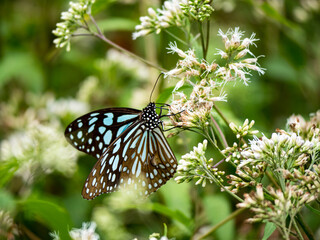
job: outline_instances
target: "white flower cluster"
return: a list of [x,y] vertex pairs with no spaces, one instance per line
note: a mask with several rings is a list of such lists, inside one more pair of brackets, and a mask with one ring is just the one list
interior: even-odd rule
[[87,103],[74,99],[57,99],[51,94],[45,94],[40,97],[30,94],[24,99],[20,99],[20,101],[25,101],[29,108],[20,114],[13,110],[12,102],[0,104],[1,121],[6,122],[8,127],[12,129],[11,134],[0,142],[0,156],[1,154],[0,164],[4,164],[9,167],[10,174],[6,181],[8,181],[14,176],[20,177],[29,184],[33,182],[35,178],[42,174],[48,174],[54,171],[69,176],[73,174],[76,170],[76,165],[79,152],[75,151],[66,141],[63,133],[65,123],[89,111],[89,107]]
[[299,166],[306,164],[310,156],[314,156],[315,153],[320,150],[320,141],[319,136],[315,136],[311,141],[305,140],[301,137],[296,135],[296,133],[273,133],[270,139],[264,136],[260,139],[256,138],[250,142],[250,147],[246,150],[242,152],[242,156],[246,159],[240,162],[239,169],[248,164],[253,165],[258,162],[266,162],[270,168],[274,171],[278,171],[280,169],[290,169],[294,167]]
[[57,171],[63,174],[68,175],[73,174],[76,170],[77,152],[72,149],[65,140],[61,129],[51,124],[45,125],[35,122],[34,124],[29,126],[29,128],[22,132],[16,133],[12,135],[7,139],[1,142],[0,151],[2,157],[0,162],[3,164],[11,162],[16,164],[16,170],[15,175],[22,177],[26,182],[30,183],[39,171],[36,170],[41,170],[45,173],[49,173],[53,171]]
[[69,98],[71,99],[50,99],[47,103],[47,113],[57,117],[64,118],[69,115],[74,116],[78,116],[84,113],[89,111],[89,107],[87,103],[73,99]]
[[[199,118],[196,116],[201,116],[200,122],[205,123],[211,111],[212,107],[216,101],[226,101],[226,95],[223,90],[224,85],[229,82],[240,79],[247,85],[249,80],[247,75],[251,75],[250,71],[257,71],[263,75],[264,70],[257,65],[257,58],[247,58],[247,54],[253,55],[249,49],[250,44],[251,46],[256,40],[253,33],[250,38],[241,39],[244,33],[237,28],[233,29],[224,34],[220,29],[218,34],[222,36],[226,49],[225,51],[219,50],[219,55],[228,62],[223,68],[214,62],[209,63],[203,59],[198,59],[193,48],[186,51],[179,49],[176,43],[170,43],[168,49],[169,53],[176,54],[182,58],[177,64],[175,68],[165,73],[165,77],[172,78],[180,78],[173,91],[173,100],[171,104],[171,109],[173,114],[181,111],[181,114],[172,119],[174,125],[189,127],[199,123]],[[184,85],[191,86],[193,90],[189,97],[182,91],[177,91]]]
[[173,26],[185,26],[187,19],[201,22],[210,17],[214,9],[210,6],[211,0],[168,0],[164,2],[162,9],[153,10],[155,9],[149,7],[148,12],[149,16],[144,16],[140,18],[141,23],[135,27],[135,31],[133,34],[133,39],[137,39],[139,37],[147,35],[150,33],[154,32],[158,34],[164,29]]
[[149,236],[149,240],[169,240],[167,236],[162,236],[158,233],[154,233]]
[[[171,54],[177,53],[182,60],[178,61],[176,68],[165,73],[165,77],[179,77],[181,80],[176,85],[173,92],[173,99],[170,105],[170,111],[173,113],[181,112],[181,114],[171,118],[174,125],[182,126],[186,127],[199,126],[199,123],[206,123],[214,102],[219,101],[226,101],[226,95],[222,92],[216,94],[213,92],[219,88],[219,84],[207,75],[212,72],[213,72],[217,65],[215,63],[207,64],[204,60],[200,61],[196,58],[194,50],[190,49],[185,52],[178,48],[176,43],[170,43],[168,49]],[[189,85],[193,89],[189,97],[183,92],[178,90],[185,85]],[[196,83],[191,82],[191,78],[197,79]]]
[[178,175],[175,179],[178,183],[189,182],[193,179],[197,179],[195,185],[202,184],[202,187],[205,187],[207,179],[211,184],[213,181],[217,182],[221,182],[223,181],[221,176],[224,175],[224,171],[218,171],[218,169],[212,166],[213,160],[212,158],[208,160],[206,159],[205,154],[207,147],[207,140],[204,140],[203,143],[199,143],[198,146],[193,148],[193,151],[182,156],[182,158],[179,163],[177,170]]
[[[250,70],[256,71],[260,74],[264,74],[265,69],[259,67],[258,63],[258,59],[249,49],[250,45],[255,45],[254,41],[258,41],[258,39],[255,39],[255,33],[252,34],[250,38],[240,39],[244,36],[244,32],[240,31],[238,26],[234,29],[229,29],[225,34],[220,28],[218,36],[221,36],[224,43],[225,49],[224,51],[218,49],[217,56],[219,54],[222,59],[226,60],[227,65],[223,67],[218,67],[215,73],[217,76],[222,78],[226,82],[230,81],[234,81],[238,79],[242,80],[245,85],[248,85],[250,73]],[[245,58],[248,54],[252,56],[249,58]]]
[[83,223],[81,229],[72,229],[69,233],[72,239],[75,240],[99,240],[100,238],[98,234],[96,232],[95,234],[96,224],[95,222],[89,222],[87,223]]
[[[249,208],[254,214],[253,218],[248,219],[249,222],[266,221],[274,223],[286,238],[289,239],[292,223],[287,224],[288,221],[293,221],[304,205],[318,199],[320,195],[320,161],[319,157],[320,147],[320,112],[318,112],[311,117],[310,121],[306,121],[300,116],[293,116],[288,119],[288,123],[289,131],[279,130],[269,138],[264,136],[261,138],[254,137],[247,146],[245,142],[234,143],[232,147],[227,148],[222,152],[227,156],[226,161],[231,162],[237,169],[235,174],[227,176],[229,185],[225,188],[234,193],[245,187],[256,187],[256,191],[249,194],[244,194],[244,202],[238,204],[237,206],[241,208]],[[242,126],[236,127],[233,123],[230,127],[236,132],[242,132],[242,134],[250,130]],[[273,184],[269,184],[265,186],[260,183],[264,176],[269,177]],[[244,125],[249,126],[249,120]]]
[[320,133],[320,113],[319,109],[316,113],[310,114],[310,119],[311,120],[307,121],[300,115],[292,115],[287,121],[287,127],[290,132],[294,132],[300,136],[304,137],[306,139],[312,139],[314,135],[319,135]]
[[60,22],[56,24],[56,29],[51,32],[58,37],[53,41],[57,48],[62,48],[66,46],[67,51],[71,50],[70,49],[70,41],[73,33],[83,25],[85,15],[91,13],[91,8],[95,0],[81,0],[78,2],[69,2],[70,7],[67,12],[62,12],[61,15],[61,19],[64,22]]
[[[72,240],[99,240],[100,238],[100,237],[95,231],[95,230],[97,226],[95,222],[85,222],[83,223],[82,224],[82,228],[79,229],[75,228],[73,228],[70,232],[69,230],[69,234]],[[58,232],[53,232],[49,234],[52,238],[52,240],[61,240],[61,239]]]
[[169,0],[164,2],[162,9],[157,9],[156,12],[153,8],[149,8],[148,11],[149,16],[144,16],[140,18],[141,23],[135,27],[135,31],[133,34],[133,39],[137,39],[139,37],[147,35],[150,33],[154,32],[158,35],[162,30],[171,26],[180,26],[184,25],[184,14],[181,8],[180,4],[188,2],[185,0]]
[[[256,188],[256,192],[252,192],[251,194],[244,194],[245,201],[236,205],[240,208],[249,208],[255,213],[254,217],[248,219],[247,222],[258,222],[266,220],[274,223],[278,226],[286,226],[286,222],[289,215],[292,219],[306,203],[308,203],[314,200],[314,197],[310,198],[310,194],[306,194],[305,192],[299,190],[297,185],[293,185],[287,184],[284,190],[276,189],[270,186],[266,189],[270,197],[266,199],[264,195],[264,191],[262,184],[258,184]],[[286,229],[289,233],[290,227]],[[284,229],[280,228],[282,231]]]
[[249,125],[249,119],[246,119],[243,124],[242,126],[237,126],[233,123],[231,122],[229,125],[230,128],[234,133],[238,139],[243,137],[247,135],[254,135],[258,133],[260,131],[256,130],[251,130],[255,122],[256,121],[252,120]]

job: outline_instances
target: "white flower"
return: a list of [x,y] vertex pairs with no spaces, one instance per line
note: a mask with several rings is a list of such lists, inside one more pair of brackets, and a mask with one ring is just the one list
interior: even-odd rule
[[27,180],[32,180],[35,174],[35,169],[40,167],[45,173],[49,173],[55,170],[62,173],[62,174],[69,175],[73,174],[76,170],[76,162],[78,153],[65,141],[62,130],[53,124],[44,125],[34,122],[26,130],[12,134],[8,139],[2,141],[0,147],[0,152],[2,156],[1,161],[8,162],[13,160],[17,162],[18,168],[14,174],[20,176]]
[[95,1],[96,0],[84,0],[76,3],[72,2],[68,2],[70,7],[67,12],[62,12],[61,15],[61,20],[65,20],[64,21],[56,24],[56,29],[55,29],[51,32],[58,37],[52,42],[56,45],[57,48],[61,48],[65,46],[66,46],[68,52],[70,49],[70,40],[75,31],[80,28],[83,24],[85,14],[90,14],[92,5]]
[[81,229],[72,229],[69,233],[72,239],[75,240],[99,240],[100,238],[98,234],[96,232],[95,234],[96,224],[95,222],[89,222],[87,223],[83,223]]
[[134,40],[138,38],[149,34],[150,33],[154,32],[158,35],[162,30],[171,26],[179,26],[184,25],[184,19],[183,12],[180,6],[181,0],[169,0],[164,2],[162,9],[155,10],[151,8],[148,9],[149,16],[140,17],[140,24],[135,27],[135,31],[132,36]]
[[49,114],[54,114],[52,115],[58,116],[62,118],[68,116],[69,114],[72,116],[77,116],[82,115],[90,110],[88,104],[74,99],[60,99],[56,100],[54,99],[50,99],[47,103],[47,110]]
[[183,51],[177,47],[177,43],[175,42],[170,42],[169,45],[170,46],[166,49],[170,51],[167,52],[173,54],[177,53],[181,58],[187,58],[188,55]]

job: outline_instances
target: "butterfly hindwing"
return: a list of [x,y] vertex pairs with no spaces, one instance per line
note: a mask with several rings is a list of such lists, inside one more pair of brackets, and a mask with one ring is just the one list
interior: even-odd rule
[[131,188],[139,191],[139,195],[148,195],[156,190],[168,180],[172,177],[176,170],[177,165],[177,161],[162,132],[159,127],[152,129],[146,130],[146,126],[140,120],[129,127],[119,136],[111,144],[103,154],[93,168],[87,179],[82,192],[82,196],[86,199],[92,199],[103,193],[107,193],[112,192],[121,188]]
[[137,121],[141,112],[142,111],[134,109],[128,108],[106,108],[108,109],[103,109],[86,114],[72,122],[66,129],[65,136],[71,145],[77,149],[90,155],[98,159],[102,156],[102,154],[112,142],[126,130],[133,122]]

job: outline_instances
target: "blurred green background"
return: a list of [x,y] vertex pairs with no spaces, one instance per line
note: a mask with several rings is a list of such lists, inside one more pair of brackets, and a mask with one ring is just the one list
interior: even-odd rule
[[[2,143],[13,135],[29,129],[30,119],[45,125],[56,125],[63,143],[64,126],[87,110],[109,107],[127,107],[142,108],[148,103],[150,91],[159,73],[138,62],[129,60],[99,40],[89,37],[73,39],[70,52],[54,48],[52,31],[60,20],[60,13],[68,8],[68,1],[1,0],[0,5],[0,136]],[[0,207],[2,211],[0,218],[4,222],[5,211],[13,221],[10,230],[15,235],[14,229],[22,229],[22,239],[51,239],[47,232],[58,231],[62,234],[74,227],[80,228],[82,223],[94,219],[98,225],[98,232],[103,239],[145,239],[153,232],[163,233],[163,223],[167,223],[170,238],[187,239],[202,226],[208,226],[217,223],[235,209],[233,201],[213,187],[201,188],[192,183],[179,185],[171,181],[150,197],[148,203],[126,207],[112,206],[112,197],[104,195],[93,201],[83,200],[80,194],[84,182],[94,163],[90,157],[81,155],[73,171],[59,171],[57,167],[42,168],[35,174],[31,173],[32,181],[26,184],[23,174],[14,174],[20,167],[19,158],[15,156],[15,163],[0,161]],[[229,120],[239,123],[247,118],[256,120],[256,127],[268,136],[277,128],[284,128],[288,117],[292,114],[300,114],[306,117],[320,108],[320,2],[316,0],[241,1],[231,0],[212,1],[215,9],[212,20],[211,40],[208,58],[214,59],[215,48],[222,48],[221,40],[217,36],[218,29],[226,30],[238,26],[249,36],[253,31],[259,39],[256,49],[251,49],[256,56],[265,55],[259,59],[262,68],[266,68],[266,75],[253,75],[249,87],[239,83],[227,87],[228,103],[218,104]],[[150,36],[133,41],[131,35],[141,16],[146,15],[147,7],[160,7],[161,1],[107,0],[97,0],[95,5],[96,19],[108,38],[119,45],[167,69],[174,69],[177,58],[167,54],[166,46],[173,39],[165,33]],[[233,239],[236,234],[241,239],[254,239],[262,233],[264,225],[251,225],[243,223],[249,212],[218,230],[212,239]],[[168,140],[178,158],[202,140],[193,134],[183,134]],[[59,113],[65,99],[76,99],[87,103],[69,114]],[[158,96],[167,87],[174,84],[164,81],[159,85]],[[313,231],[317,226],[311,215],[308,220]],[[52,110],[51,100],[59,110]]]

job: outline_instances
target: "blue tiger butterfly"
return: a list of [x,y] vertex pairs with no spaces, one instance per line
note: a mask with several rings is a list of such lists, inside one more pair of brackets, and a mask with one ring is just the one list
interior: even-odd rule
[[77,149],[90,155],[98,159],[91,172],[87,178],[82,191],[83,198],[90,200],[104,193],[110,193],[122,188],[132,187],[137,190],[139,195],[147,196],[158,189],[172,177],[176,171],[177,165],[177,161],[160,127],[162,116],[156,113],[156,103],[150,102],[142,111],[130,108],[107,108],[91,112],[80,117],[69,124],[65,131],[65,136],[69,143]]

